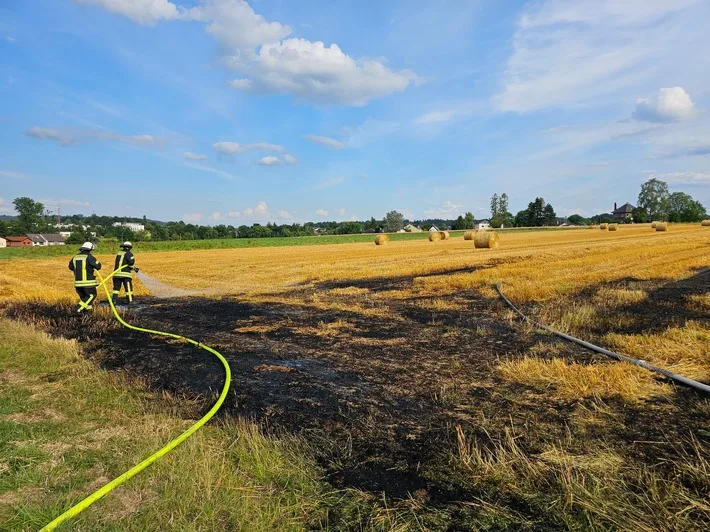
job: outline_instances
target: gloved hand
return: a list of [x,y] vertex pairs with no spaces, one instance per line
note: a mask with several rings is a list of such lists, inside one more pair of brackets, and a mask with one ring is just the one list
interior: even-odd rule
[[135,267],[133,267],[133,269],[135,272],[139,272],[140,270],[139,268]]

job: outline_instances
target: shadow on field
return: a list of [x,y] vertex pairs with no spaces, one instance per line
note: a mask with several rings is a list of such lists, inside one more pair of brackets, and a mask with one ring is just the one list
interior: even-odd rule
[[[361,295],[331,294],[333,288],[357,287],[375,291],[411,285],[412,277],[323,284],[314,288],[295,288],[291,296],[318,294],[321,302],[338,303],[338,309],[278,303],[253,304],[229,298],[219,299],[192,297],[159,301],[147,298],[126,316],[128,321],[144,327],[178,333],[215,347],[229,360],[233,377],[231,390],[221,414],[251,417],[268,430],[298,433],[311,443],[332,484],[385,494],[392,499],[414,498],[424,504],[455,511],[454,525],[465,529],[465,513],[476,509],[460,503],[481,496],[455,464],[457,426],[485,446],[512,427],[526,438],[519,443],[527,452],[539,452],[570,434],[575,409],[592,400],[552,400],[544,390],[502,380],[496,368],[501,360],[523,356],[533,344],[557,342],[547,335],[526,332],[518,325],[507,321],[504,305],[483,298],[476,290],[462,291],[446,300],[461,305],[463,310],[435,310],[421,305],[423,298],[413,295],[409,299],[378,301],[385,317],[373,317],[344,309],[369,301]],[[223,384],[223,369],[217,359],[185,343],[165,341],[119,327],[109,315],[80,317],[69,315],[68,308],[33,302],[5,309],[6,316],[33,322],[58,335],[81,340],[86,355],[108,370],[120,369],[145,378],[151,387],[193,397],[204,397],[204,409]],[[692,410],[697,397],[687,390],[678,389],[675,398],[635,406],[608,397],[608,407],[624,415],[625,425],[598,426],[593,436],[625,449],[632,441],[648,439],[649,432],[680,437],[705,421]],[[655,288],[651,300],[674,306],[683,304],[685,295],[698,293],[708,274],[699,272],[694,282]],[[554,356],[582,363],[609,363],[607,359],[564,343]],[[654,450],[638,455],[651,463],[659,462]],[[663,460],[670,460],[668,448],[661,449]],[[656,312],[648,321],[659,326]],[[532,515],[539,522],[545,522],[545,515]],[[447,275],[473,269],[439,272]],[[522,513],[535,511],[521,506]]]

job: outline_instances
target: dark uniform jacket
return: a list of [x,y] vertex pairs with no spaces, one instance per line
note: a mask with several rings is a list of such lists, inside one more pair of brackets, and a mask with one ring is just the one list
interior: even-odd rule
[[101,264],[94,256],[89,253],[80,253],[71,259],[68,266],[70,270],[74,272],[75,283],[74,283],[75,287],[93,287],[98,285],[94,272],[101,269]]
[[134,256],[130,250],[123,252],[119,252],[116,256],[115,261],[114,270],[120,270],[113,277],[120,278],[129,278],[133,277],[131,273],[133,269],[132,267],[135,263],[135,259]]

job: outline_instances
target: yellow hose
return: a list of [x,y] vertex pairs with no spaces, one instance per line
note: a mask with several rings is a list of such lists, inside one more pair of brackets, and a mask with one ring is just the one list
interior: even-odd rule
[[221,393],[218,399],[211,409],[199,420],[184,432],[159,450],[132,468],[94,492],[46,525],[41,531],[52,531],[63,522],[76,516],[104,496],[146,468],[154,462],[168,453],[193,434],[214,416],[224,402],[229,389],[231,378],[231,372],[228,362],[220,353],[208,346],[189,338],[180,335],[137,327],[129,324],[122,319],[116,309],[111,296],[105,283],[117,272],[113,271],[105,280],[98,274],[107,297],[113,313],[117,320],[124,326],[132,330],[184,340],[215,355],[223,364],[225,371],[225,382]]

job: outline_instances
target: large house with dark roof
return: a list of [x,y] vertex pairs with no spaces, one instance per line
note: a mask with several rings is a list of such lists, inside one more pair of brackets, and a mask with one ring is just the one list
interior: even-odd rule
[[627,222],[632,221],[633,217],[633,210],[636,208],[628,202],[627,203],[617,208],[616,202],[614,205],[613,217],[617,220],[621,222]]

